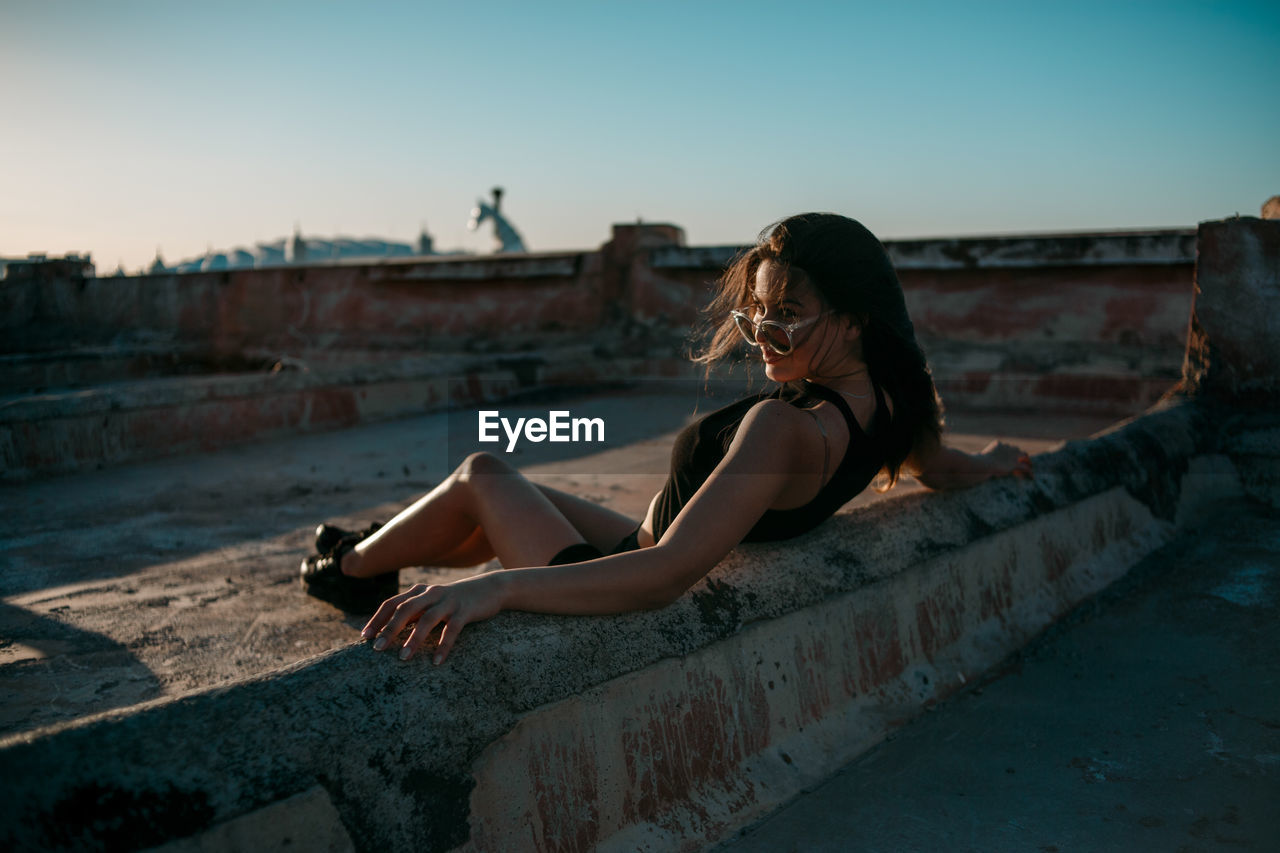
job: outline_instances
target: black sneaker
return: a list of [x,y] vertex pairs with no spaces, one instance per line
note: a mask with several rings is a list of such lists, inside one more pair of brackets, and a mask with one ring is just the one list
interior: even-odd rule
[[399,593],[399,572],[395,571],[368,578],[358,578],[343,574],[339,568],[341,557],[352,549],[358,541],[344,540],[335,549],[323,555],[313,555],[305,558],[300,567],[300,581],[306,593],[326,601],[349,613],[362,614],[372,614],[383,602]]
[[375,521],[361,531],[349,531],[335,525],[323,523],[316,528],[314,541],[316,553],[320,555],[325,555],[337,548],[342,541],[350,539],[353,545],[368,537],[381,528],[382,523]]

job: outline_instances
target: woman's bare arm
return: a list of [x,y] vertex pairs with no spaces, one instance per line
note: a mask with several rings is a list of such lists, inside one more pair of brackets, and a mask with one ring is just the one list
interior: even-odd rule
[[917,448],[903,466],[920,482],[928,488],[941,490],[968,487],[996,476],[1009,475],[1030,476],[1032,472],[1030,456],[1017,447],[1004,442],[992,441],[981,453],[968,453],[935,441],[922,448]]
[[444,625],[434,659],[442,662],[466,624],[488,618],[504,609],[580,615],[613,613],[666,606],[702,577],[736,546],[778,497],[795,471],[801,470],[807,442],[817,440],[817,432],[802,412],[781,401],[766,401],[753,407],[744,419],[724,459],[653,547],[569,565],[505,569],[440,586],[416,586],[384,603],[362,632],[365,637],[377,637],[375,648],[387,648],[409,624],[416,624],[400,655],[407,658],[425,644],[436,627]]

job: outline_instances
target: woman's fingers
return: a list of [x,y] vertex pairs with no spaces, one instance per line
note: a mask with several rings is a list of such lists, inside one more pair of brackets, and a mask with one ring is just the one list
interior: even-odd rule
[[443,604],[438,604],[421,615],[398,655],[403,660],[407,660],[414,656],[425,644],[429,643],[435,628],[443,623],[440,637],[433,655],[433,663],[438,664],[442,663],[450,652],[460,633],[471,620],[461,611],[449,612]]
[[433,663],[439,665],[444,661],[454,645],[460,632],[467,623],[459,614],[446,622],[442,631],[439,643],[433,658]]
[[448,617],[445,609],[442,605],[438,604],[422,614],[418,619],[412,631],[400,651],[399,655],[402,660],[406,660],[413,656],[429,639],[435,628],[443,621],[448,625]]
[[361,636],[366,639],[375,637],[394,615],[398,606],[403,602],[421,593],[426,588],[421,585],[415,585],[408,590],[384,601],[362,629]]
[[983,451],[997,468],[998,473],[1011,473],[1016,476],[1023,477],[1028,477],[1032,475],[1032,465],[1030,455],[1017,446],[1001,441],[992,441]]
[[364,639],[374,638],[373,647],[379,651],[389,648],[411,623],[413,628],[400,651],[400,658],[412,658],[430,639],[435,630],[443,625],[434,657],[434,663],[441,663],[449,653],[463,628],[473,621],[483,621],[501,610],[501,586],[493,581],[496,574],[483,575],[444,585],[416,585],[409,590],[384,602],[362,631]]
[[[362,636],[369,637],[377,634],[373,644],[375,650],[381,651],[389,647],[406,627],[411,623],[418,622],[418,630],[428,632],[435,626],[423,624],[422,616],[440,600],[440,587],[429,587],[419,584],[411,588],[408,592],[392,598],[383,603],[374,617],[362,632]],[[436,624],[443,615],[438,614],[436,618]]]

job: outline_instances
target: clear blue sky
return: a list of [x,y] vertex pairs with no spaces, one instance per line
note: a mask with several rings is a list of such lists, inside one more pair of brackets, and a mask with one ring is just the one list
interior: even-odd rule
[[505,209],[532,249],[596,248],[614,223],[638,218],[682,224],[692,244],[741,243],[777,217],[812,208],[855,215],[882,237],[1180,226],[1257,210],[1280,186],[1280,2],[862,3],[472,2],[362,3],[2,0],[0,12],[0,256],[91,250],[100,270],[145,266],[159,247],[167,261],[287,235],[297,222],[308,236],[378,236],[410,241],[424,222],[440,247],[486,251],[490,238],[464,230],[469,207],[497,183],[506,188]]

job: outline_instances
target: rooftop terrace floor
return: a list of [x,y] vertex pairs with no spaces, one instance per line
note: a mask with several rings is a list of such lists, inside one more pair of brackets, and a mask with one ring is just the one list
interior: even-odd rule
[[[297,581],[298,562],[310,551],[312,530],[321,519],[356,525],[391,515],[446,476],[450,430],[472,429],[455,417],[438,414],[220,451],[0,487],[0,683],[0,736],[266,672],[354,642],[364,621],[302,594]],[[539,482],[572,491],[639,519],[665,478],[674,432],[690,417],[691,401],[685,392],[610,393],[557,401],[550,407],[603,416],[611,431],[608,449],[584,455],[562,444],[558,457],[537,462],[525,455],[517,465]],[[952,442],[976,450],[996,436],[1014,441],[1035,453],[1107,427],[1107,417],[951,414]],[[413,569],[401,573],[402,585],[455,577],[474,571]],[[547,413],[548,404],[502,405],[507,417]],[[870,490],[854,504],[886,498]],[[903,482],[888,497],[919,487]]]

